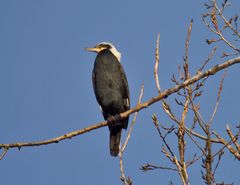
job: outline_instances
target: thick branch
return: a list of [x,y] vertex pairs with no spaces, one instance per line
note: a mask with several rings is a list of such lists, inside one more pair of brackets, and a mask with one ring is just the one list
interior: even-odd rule
[[121,114],[121,117],[125,118],[126,117],[135,112],[148,107],[149,106],[170,95],[177,92],[181,89],[189,85],[193,84],[203,78],[213,75],[218,72],[234,64],[240,63],[240,57],[234,59],[228,60],[225,62],[221,64],[217,65],[210,69],[206,71],[201,73],[201,72],[189,79],[185,81],[184,82],[184,83],[177,85],[174,87],[166,90],[157,96],[152,98],[149,100],[145,102],[140,104],[133,108]]
[[[153,104],[170,95],[189,85],[193,84],[199,80],[214,74],[224,69],[229,67],[234,64],[240,63],[240,56],[239,58],[235,58],[227,61],[221,64],[217,65],[210,69],[204,72],[200,73],[185,81],[181,84],[177,85],[174,87],[166,90],[157,96],[152,98],[149,100],[143,103],[139,104],[135,107],[119,115],[123,118],[125,118],[133,113],[141,110]],[[57,143],[63,140],[67,139],[71,139],[71,138],[102,127],[107,126],[107,121],[104,121],[86,128],[67,133],[58,137],[47,140],[34,142],[15,143],[11,144],[0,144],[0,148],[8,148],[6,149],[13,148],[17,148],[33,146],[48,145],[48,144]]]

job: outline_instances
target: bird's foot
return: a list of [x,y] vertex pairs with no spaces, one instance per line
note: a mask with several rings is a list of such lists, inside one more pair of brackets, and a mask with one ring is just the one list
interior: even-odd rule
[[113,125],[115,121],[114,116],[111,115],[107,117],[107,122],[109,126],[112,126]]
[[122,119],[122,117],[118,114],[114,116],[111,115],[107,117],[107,122],[109,127],[112,127],[121,125],[121,123],[119,123]]

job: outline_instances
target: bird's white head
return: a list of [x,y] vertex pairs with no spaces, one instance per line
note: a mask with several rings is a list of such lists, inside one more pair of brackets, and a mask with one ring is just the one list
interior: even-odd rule
[[121,58],[121,54],[116,48],[113,44],[106,42],[102,42],[93,47],[87,48],[85,48],[85,50],[94,52],[98,53],[103,50],[106,49],[110,50],[111,52],[118,60],[120,63]]

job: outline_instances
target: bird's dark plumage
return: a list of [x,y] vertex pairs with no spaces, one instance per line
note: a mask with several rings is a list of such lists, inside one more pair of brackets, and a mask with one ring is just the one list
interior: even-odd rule
[[[106,120],[111,116],[115,116],[130,109],[129,91],[127,79],[124,71],[119,61],[118,60],[109,49],[104,49],[98,53],[96,58],[92,75],[93,85],[96,98],[98,102],[101,107],[104,118]],[[121,136],[122,128],[126,129],[128,125],[128,116],[126,119],[109,127],[110,133],[110,155],[117,156],[119,152],[119,147]]]

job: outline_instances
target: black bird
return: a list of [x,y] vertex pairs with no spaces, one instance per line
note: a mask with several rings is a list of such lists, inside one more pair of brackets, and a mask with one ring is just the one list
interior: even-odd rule
[[91,48],[86,48],[87,51],[92,51],[97,53],[95,61],[94,68],[92,74],[92,78],[93,86],[96,98],[101,108],[104,119],[108,121],[109,128],[110,132],[110,154],[113,156],[117,156],[119,152],[119,148],[121,137],[122,128],[127,129],[128,123],[129,118],[128,117],[118,123],[110,123],[113,119],[113,117],[118,115],[130,109],[130,105],[129,90],[127,79],[125,73],[121,64],[120,63],[121,54],[117,50],[111,43],[103,42]]

